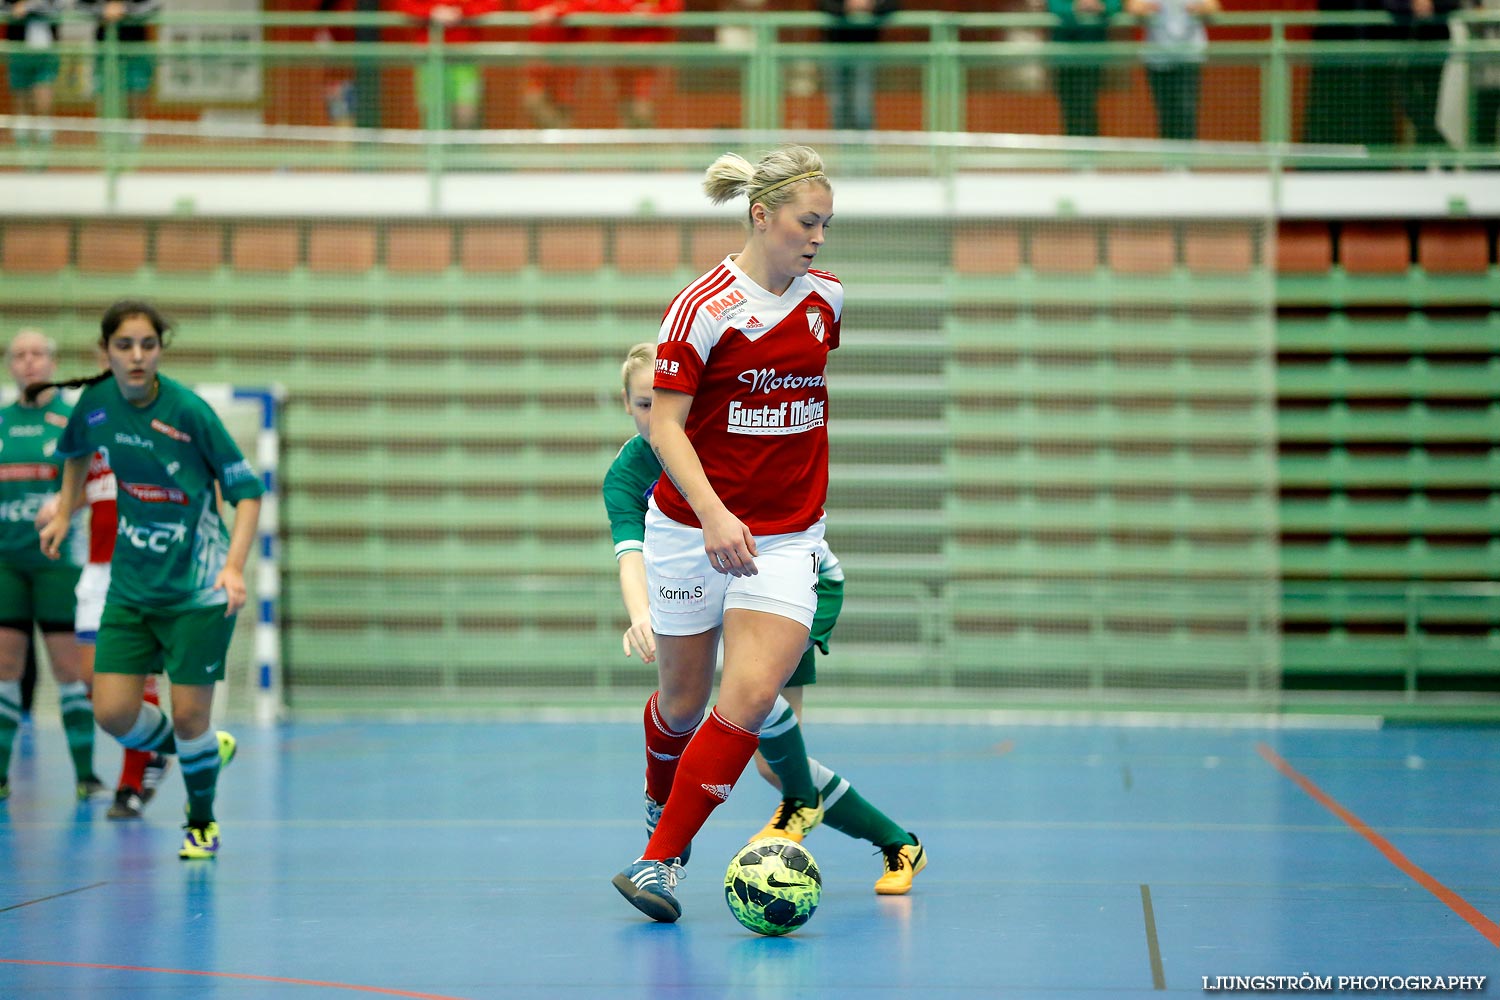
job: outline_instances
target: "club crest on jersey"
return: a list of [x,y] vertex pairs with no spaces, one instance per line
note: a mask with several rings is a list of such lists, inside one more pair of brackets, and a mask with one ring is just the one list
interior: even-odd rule
[[824,342],[826,338],[825,324],[822,310],[810,307],[806,311],[806,317],[810,334],[820,343]]

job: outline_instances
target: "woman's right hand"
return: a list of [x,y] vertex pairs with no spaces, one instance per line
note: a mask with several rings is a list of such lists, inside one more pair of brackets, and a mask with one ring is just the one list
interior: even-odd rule
[[60,510],[40,529],[39,534],[41,551],[50,559],[59,559],[61,542],[66,538],[70,527],[70,520]]

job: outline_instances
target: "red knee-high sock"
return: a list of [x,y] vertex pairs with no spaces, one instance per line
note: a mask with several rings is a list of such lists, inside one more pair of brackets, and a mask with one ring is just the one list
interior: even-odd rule
[[643,857],[647,859],[662,860],[679,857],[714,809],[725,800],[758,747],[758,736],[727,722],[714,709],[683,752],[678,774],[655,834],[650,839]]
[[644,718],[646,753],[646,792],[656,803],[664,803],[671,791],[681,755],[691,739],[696,727],[689,728],[686,732],[675,733],[665,726],[658,712],[658,692],[653,692],[647,703]]
[[[124,750],[121,772],[117,787],[134,789],[138,791],[142,790],[145,768],[152,755],[149,751]],[[147,676],[143,700],[154,705],[160,705],[155,676]]]

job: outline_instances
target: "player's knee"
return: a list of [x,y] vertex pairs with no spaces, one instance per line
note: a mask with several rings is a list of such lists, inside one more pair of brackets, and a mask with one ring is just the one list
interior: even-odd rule
[[695,728],[702,720],[707,699],[692,693],[676,693],[670,696],[663,692],[658,695],[657,705],[663,724],[674,732],[685,732]]
[[196,739],[209,729],[209,718],[207,710],[200,710],[195,706],[185,706],[180,708],[174,704],[172,717],[174,733],[178,739]]
[[139,705],[130,705],[126,703],[106,698],[101,698],[96,690],[93,708],[95,720],[99,727],[112,737],[119,738],[128,733],[134,725],[139,714]]

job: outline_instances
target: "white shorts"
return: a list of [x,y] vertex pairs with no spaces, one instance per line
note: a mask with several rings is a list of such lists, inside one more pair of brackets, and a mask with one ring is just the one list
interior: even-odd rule
[[75,588],[76,607],[75,612],[75,637],[80,643],[92,644],[96,642],[102,614],[111,577],[111,565],[107,563],[89,563],[83,568]]
[[705,551],[702,529],[679,523],[661,513],[652,500],[646,515],[644,557],[650,596],[650,612],[653,631],[666,635],[696,635],[721,626],[725,608],[751,609],[787,617],[811,628],[817,604],[817,566],[824,546],[824,519],[799,532],[755,536],[757,576],[736,577],[713,570]]

